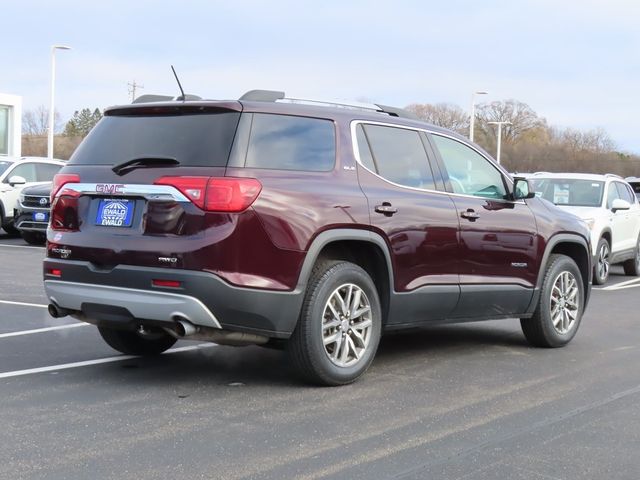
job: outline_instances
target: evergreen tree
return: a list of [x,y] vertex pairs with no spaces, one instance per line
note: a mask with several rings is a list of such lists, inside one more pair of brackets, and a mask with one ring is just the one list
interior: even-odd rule
[[75,111],[73,116],[67,123],[65,127],[64,134],[68,136],[79,136],[83,137],[86,136],[102,117],[101,111],[97,108],[92,112],[89,108],[85,108],[79,111]]

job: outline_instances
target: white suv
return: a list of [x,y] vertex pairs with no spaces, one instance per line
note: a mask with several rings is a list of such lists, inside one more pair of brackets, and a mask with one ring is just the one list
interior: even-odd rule
[[626,275],[640,276],[640,205],[632,187],[623,178],[616,175],[581,174],[567,173],[544,173],[535,174],[529,177],[535,188],[536,195],[545,199],[583,219],[590,228],[594,269],[593,284],[604,284],[608,277],[611,264],[622,263]]
[[54,176],[65,163],[59,160],[49,160],[45,158],[37,157],[25,157],[17,158],[0,156],[0,226],[8,233],[18,233],[13,224],[14,208],[16,207],[20,192],[24,187],[52,181]]

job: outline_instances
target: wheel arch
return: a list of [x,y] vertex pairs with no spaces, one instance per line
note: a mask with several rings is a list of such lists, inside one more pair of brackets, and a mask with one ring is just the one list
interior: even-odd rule
[[387,320],[390,302],[390,298],[394,283],[393,268],[388,246],[381,235],[366,230],[350,229],[332,229],[320,233],[311,243],[301,269],[296,290],[304,291],[305,290],[314,266],[319,259],[331,259],[348,261],[360,266],[370,275],[375,284],[380,299],[384,325]]
[[535,289],[536,293],[528,309],[529,313],[533,313],[537,304],[549,259],[552,254],[560,254],[565,255],[573,259],[577,265],[581,273],[585,295],[585,308],[590,295],[592,275],[592,262],[589,245],[588,241],[579,235],[573,234],[557,234],[548,241],[540,266]]

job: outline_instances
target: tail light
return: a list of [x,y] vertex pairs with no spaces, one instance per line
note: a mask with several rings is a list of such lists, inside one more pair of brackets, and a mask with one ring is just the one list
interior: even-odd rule
[[78,204],[79,198],[81,194],[73,190],[62,188],[57,194],[53,201],[51,209],[51,214],[50,225],[52,230],[65,231],[79,231]]
[[180,191],[202,210],[214,212],[240,212],[248,208],[256,199],[261,192],[262,186],[258,180],[253,178],[223,177],[178,177],[166,176],[158,179],[154,184],[169,185],[175,187]]
[[79,175],[75,174],[56,174],[53,179],[53,182],[50,199],[50,203],[52,204],[55,197],[58,192],[65,184],[70,183],[79,183],[80,179]]

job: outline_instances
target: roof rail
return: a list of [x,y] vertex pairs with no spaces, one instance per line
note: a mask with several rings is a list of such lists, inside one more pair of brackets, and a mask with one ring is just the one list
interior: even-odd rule
[[252,101],[274,102],[280,99],[285,98],[285,93],[281,91],[261,90],[251,90],[242,95],[239,100]]
[[285,92],[280,91],[262,90],[251,90],[242,95],[239,100],[252,101],[275,102],[283,102],[299,104],[315,105],[333,107],[368,110],[386,114],[392,116],[416,120],[421,120],[414,114],[404,109],[400,108],[376,104],[372,104],[360,102],[342,102],[294,98],[289,98],[285,96]]
[[412,112],[402,108],[395,107],[378,104],[377,106],[379,107],[381,111],[390,115],[402,118],[410,119],[415,120],[420,120],[420,118]]
[[606,176],[604,177],[609,177],[621,179],[625,179],[623,177],[617,174],[608,173],[604,175]]

